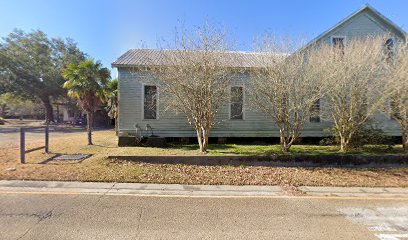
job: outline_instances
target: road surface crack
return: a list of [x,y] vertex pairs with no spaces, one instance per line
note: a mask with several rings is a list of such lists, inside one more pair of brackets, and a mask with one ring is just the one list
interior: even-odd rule
[[138,219],[137,224],[138,222],[136,229],[136,238],[138,238],[140,234],[140,228],[142,216],[143,211],[143,207],[141,207],[140,210],[140,212],[138,216]]
[[101,201],[103,197],[107,195],[116,185],[118,183],[114,183],[107,191],[103,192],[103,194],[96,200],[95,204],[97,204]]
[[[31,214],[28,216],[33,216],[38,218],[38,221],[35,223],[29,228],[19,237],[16,239],[18,240],[22,239],[24,237],[33,229],[44,220],[52,218],[54,216],[56,216],[54,212],[56,208],[62,205],[63,203],[63,202],[59,204],[58,204],[55,206],[49,211],[48,211],[44,214]],[[26,215],[27,217],[27,214],[19,214],[22,216]],[[73,199],[78,198],[78,196],[77,196]]]
[[38,221],[29,228],[28,228],[25,233],[18,238],[17,238],[18,240],[23,238],[26,235],[36,226],[41,222],[52,217],[53,216],[53,212],[55,208],[55,206],[53,209],[49,211],[44,214],[32,214],[28,215],[26,214],[17,214],[21,216],[26,216],[34,217],[38,218]]

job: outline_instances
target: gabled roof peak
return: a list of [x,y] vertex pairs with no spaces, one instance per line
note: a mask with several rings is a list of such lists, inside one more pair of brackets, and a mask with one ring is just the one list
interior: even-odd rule
[[383,20],[388,24],[395,28],[398,31],[403,35],[404,35],[406,38],[407,34],[404,30],[389,19],[378,11],[373,7],[370,4],[366,3],[362,8],[360,11],[367,9],[369,9],[371,11]]
[[399,33],[400,37],[406,41],[407,39],[407,34],[404,30],[394,23],[389,19],[383,15],[373,7],[367,3],[364,6],[359,9],[355,11],[347,17],[342,20],[335,25],[312,40],[302,48],[302,50],[319,41],[325,37],[331,32],[341,26],[347,22],[351,19],[365,11],[369,11],[370,12],[381,20],[387,25],[394,29],[396,31],[395,32]]

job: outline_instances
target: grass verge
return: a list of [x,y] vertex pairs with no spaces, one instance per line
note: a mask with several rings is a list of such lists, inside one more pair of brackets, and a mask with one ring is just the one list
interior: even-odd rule
[[[91,146],[86,145],[86,132],[78,132],[59,134],[51,133],[50,144],[51,154],[45,154],[39,151],[27,154],[27,164],[22,165],[18,164],[18,137],[10,135],[10,140],[2,140],[0,147],[0,179],[51,180],[78,181],[138,182],[149,183],[207,184],[257,185],[310,186],[356,186],[379,187],[408,187],[408,168],[378,169],[319,168],[288,168],[244,166],[200,166],[177,164],[151,164],[138,162],[107,160],[108,155],[197,155],[198,153],[195,145],[175,145],[168,148],[116,147],[116,137],[113,131],[108,131],[95,131],[94,136],[95,145]],[[209,153],[215,155],[226,154],[237,155],[272,154],[280,152],[278,146],[225,144],[227,145],[211,145]],[[292,148],[293,153],[302,154],[335,154],[338,150],[336,146],[301,146],[297,145]],[[81,162],[75,161],[45,161],[57,154],[68,154],[75,153],[91,154],[93,156]],[[27,136],[27,149],[42,145],[42,139],[37,136]],[[380,154],[382,145],[359,150],[360,154]],[[396,148],[391,153],[397,154],[400,150]]]

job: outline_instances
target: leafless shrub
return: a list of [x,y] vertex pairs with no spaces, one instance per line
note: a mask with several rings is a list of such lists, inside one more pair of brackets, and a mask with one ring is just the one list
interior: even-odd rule
[[396,121],[397,121],[401,128],[401,134],[402,138],[403,148],[408,153],[408,43],[401,43],[394,49],[389,49],[389,46],[385,46],[387,51],[391,50],[394,52],[388,53],[389,59],[388,57],[386,66],[387,68],[382,80],[385,82],[387,87],[392,94],[389,96],[388,101],[389,105],[386,105],[383,109],[386,114]]
[[223,104],[227,103],[230,99],[228,87],[234,78],[234,73],[236,69],[232,67],[226,55],[230,49],[230,44],[227,38],[227,33],[225,29],[217,28],[208,24],[204,24],[193,31],[184,30],[176,34],[175,49],[171,50],[162,49],[161,53],[163,60],[161,64],[149,69],[157,79],[160,90],[160,102],[166,109],[170,109],[184,114],[188,120],[189,124],[193,126],[196,132],[200,148],[200,152],[205,153],[208,147],[208,141],[209,135],[214,125],[219,121],[215,118]]
[[384,67],[383,36],[354,39],[349,39],[344,47],[338,47],[330,45],[322,45],[317,48],[315,56],[317,56],[316,61],[320,69],[319,77],[321,81],[327,83],[329,87],[324,99],[326,108],[323,112],[325,116],[333,121],[340,140],[340,151],[344,152],[348,150],[350,142],[356,132],[363,127],[366,122],[382,107],[390,93],[382,77],[384,73]]
[[249,84],[249,93],[252,106],[262,112],[274,122],[279,127],[281,151],[288,152],[291,146],[300,136],[306,123],[310,117],[319,114],[319,111],[312,111],[316,103],[322,96],[324,92],[324,85],[317,76],[320,68],[317,61],[313,51],[300,51],[290,55],[304,43],[301,41],[293,40],[289,38],[281,38],[274,36],[268,36],[257,43],[259,68],[255,68],[251,70],[251,78]]

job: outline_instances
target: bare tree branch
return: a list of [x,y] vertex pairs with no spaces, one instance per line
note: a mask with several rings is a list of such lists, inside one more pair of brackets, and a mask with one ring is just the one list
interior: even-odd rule
[[258,51],[257,56],[260,63],[260,67],[251,70],[251,77],[248,88],[251,102],[254,107],[264,113],[268,117],[278,126],[280,134],[280,143],[282,152],[287,152],[295,141],[299,138],[304,128],[306,121],[317,112],[311,110],[317,101],[322,97],[324,90],[324,85],[316,78],[317,66],[309,63],[308,58],[313,52],[307,51],[299,52],[289,55],[303,43],[287,38],[279,38],[275,36],[267,36],[257,43]]
[[390,93],[387,89],[382,77],[384,73],[384,67],[383,36],[370,37],[357,39],[348,39],[347,44],[344,48],[337,48],[331,45],[325,45],[319,46],[316,61],[321,69],[319,78],[329,84],[328,92],[325,95],[326,108],[323,112],[325,116],[333,121],[340,140],[340,151],[347,151],[351,140],[356,131],[362,128],[373,115],[376,112],[381,108]]
[[228,88],[235,76],[236,69],[232,68],[228,63],[228,59],[226,55],[230,49],[230,45],[227,39],[227,34],[225,30],[216,28],[208,24],[205,24],[192,32],[184,30],[176,34],[176,50],[168,50],[162,49],[161,53],[162,55],[164,64],[150,68],[149,69],[157,79],[161,94],[161,103],[167,109],[183,113],[186,117],[189,123],[195,129],[200,147],[200,152],[205,153],[208,147],[208,141],[209,135],[214,125],[218,122],[216,118],[221,106],[229,102]]
[[390,49],[389,45],[385,46],[387,51],[393,51],[391,52],[387,52],[389,57],[392,57],[387,59],[387,65],[386,63],[387,70],[382,80],[386,83],[388,90],[391,94],[387,100],[388,100],[389,105],[385,105],[382,109],[385,113],[397,122],[400,126],[401,130],[402,142],[404,151],[408,152],[408,44],[400,42],[395,49]]

